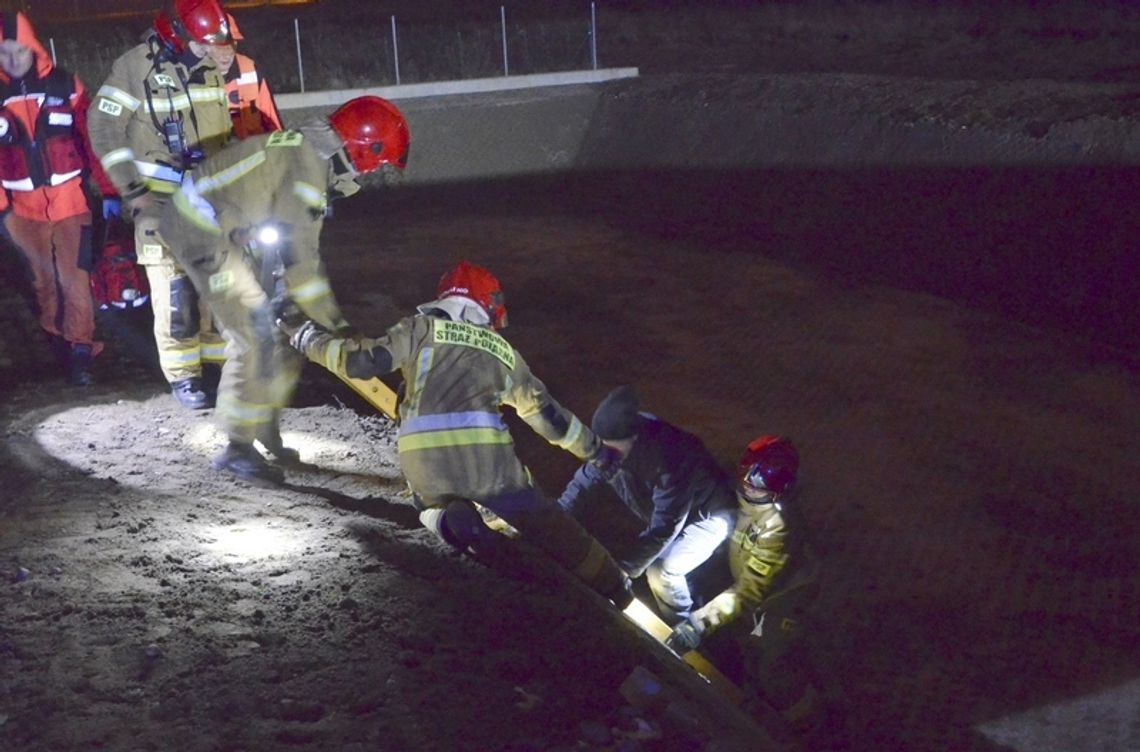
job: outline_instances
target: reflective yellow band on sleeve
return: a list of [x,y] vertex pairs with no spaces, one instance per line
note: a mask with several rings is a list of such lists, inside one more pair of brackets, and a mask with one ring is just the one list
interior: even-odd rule
[[571,421],[568,429],[566,433],[563,437],[552,442],[556,446],[560,448],[567,449],[575,445],[582,433],[583,425],[575,415]]
[[332,339],[328,343],[323,360],[323,364],[326,369],[335,374],[343,375],[341,360],[344,342],[342,339]]
[[[105,84],[97,91],[97,97],[110,100],[132,112],[139,108],[141,101],[121,89],[110,85]],[[100,106],[100,111],[109,112]]]
[[317,278],[289,290],[289,294],[296,302],[301,303],[311,302],[320,298],[331,294],[331,288],[327,280],[322,278]]
[[325,211],[327,200],[324,191],[308,183],[300,181],[294,181],[292,192],[305,205],[315,210]]
[[104,170],[110,170],[114,167],[120,164],[133,161],[134,155],[132,148],[126,147],[125,148],[115,149],[108,152],[101,157],[100,162]]
[[264,151],[258,151],[216,174],[197,178],[197,190],[204,195],[223,187],[232,184],[246,175],[265,162],[266,156]]

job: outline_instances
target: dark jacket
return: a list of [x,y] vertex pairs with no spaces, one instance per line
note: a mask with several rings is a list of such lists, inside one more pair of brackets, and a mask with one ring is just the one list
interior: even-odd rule
[[736,501],[731,480],[696,436],[646,413],[641,413],[642,423],[631,452],[608,477],[594,464],[588,462],[579,468],[563,492],[558,503],[566,511],[572,513],[577,502],[589,490],[606,481],[631,511],[646,524],[632,548],[617,561],[631,577],[639,577],[675,538],[689,521],[699,519],[715,510],[734,507]]

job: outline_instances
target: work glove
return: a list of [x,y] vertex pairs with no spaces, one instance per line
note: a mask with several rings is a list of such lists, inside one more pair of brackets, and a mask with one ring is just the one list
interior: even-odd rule
[[604,479],[609,480],[616,474],[621,462],[621,457],[615,449],[604,444],[600,444],[597,452],[587,461],[597,469]]
[[682,655],[698,648],[701,641],[701,629],[698,624],[690,620],[685,620],[675,626],[664,642],[665,646],[678,655]]
[[114,217],[121,217],[122,202],[120,198],[116,197],[106,197],[102,199],[102,215],[105,220]]
[[294,328],[282,320],[278,320],[278,326],[288,333],[290,345],[303,354],[307,354],[307,349],[320,337],[328,335],[327,331],[314,322],[307,319]]

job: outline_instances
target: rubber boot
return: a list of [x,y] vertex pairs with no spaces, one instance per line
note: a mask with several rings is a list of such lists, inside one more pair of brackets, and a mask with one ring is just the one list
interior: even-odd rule
[[68,373],[69,382],[73,385],[83,387],[91,386],[94,382],[91,372],[92,362],[92,349],[90,345],[82,344],[76,344],[71,347],[69,356]]
[[280,485],[284,483],[284,473],[279,467],[269,464],[251,444],[235,442],[231,441],[219,454],[214,457],[211,464],[214,470],[230,472],[242,480],[261,485]]
[[211,402],[206,392],[202,388],[200,378],[191,377],[177,380],[171,383],[172,394],[178,403],[184,408],[192,410],[206,409],[211,407]]

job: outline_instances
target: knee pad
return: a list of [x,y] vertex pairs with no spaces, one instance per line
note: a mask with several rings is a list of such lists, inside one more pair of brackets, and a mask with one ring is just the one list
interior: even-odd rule
[[198,335],[200,328],[200,315],[198,305],[198,295],[189,277],[181,275],[173,278],[170,283],[170,317],[171,325],[170,336],[175,339],[187,339]]

